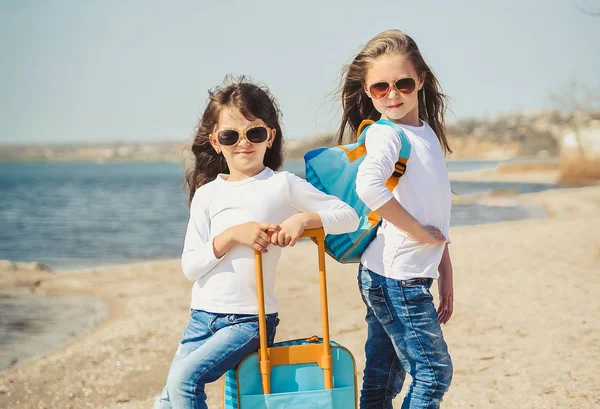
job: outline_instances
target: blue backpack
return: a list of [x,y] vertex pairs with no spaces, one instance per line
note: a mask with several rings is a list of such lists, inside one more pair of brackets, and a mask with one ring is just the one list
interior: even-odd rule
[[[337,261],[343,263],[359,263],[363,252],[376,235],[378,227],[381,223],[381,217],[366,206],[356,193],[356,178],[359,165],[364,160],[366,153],[365,141],[367,128],[375,122],[371,120],[365,120],[359,125],[357,143],[313,150],[306,153],[304,157],[306,169],[306,180],[322,192],[335,196],[351,206],[357,213],[359,217],[359,227],[355,232],[340,234],[328,234],[325,239],[325,248],[327,253]],[[400,178],[405,172],[411,149],[410,141],[400,126],[388,120],[380,119],[375,124],[391,126],[397,133],[401,140],[401,151],[393,173],[387,181],[386,185],[391,192],[397,185]]]

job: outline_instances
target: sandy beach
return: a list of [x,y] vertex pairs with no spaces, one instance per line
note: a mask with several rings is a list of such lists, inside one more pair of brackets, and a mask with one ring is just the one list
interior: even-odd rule
[[[577,408],[600,408],[600,387],[597,380],[600,355],[600,186],[582,188],[560,189],[509,198],[512,202],[542,206],[548,217],[544,219],[452,228],[451,252],[455,274],[455,313],[443,330],[456,368],[453,382],[442,408],[517,408],[538,409]],[[19,294],[24,289],[37,296],[60,297],[74,296],[105,300],[110,313],[101,323],[60,348],[0,372],[0,407],[31,409],[107,408],[116,409],[151,408],[153,400],[163,386],[169,365],[189,316],[190,283],[180,271],[179,260],[160,261],[87,270],[65,274],[23,273],[20,280],[0,280],[1,294]],[[279,266],[277,290],[281,306],[277,341],[320,334],[316,247],[310,242],[303,242],[285,250]],[[349,348],[356,356],[359,386],[364,360],[363,346],[366,334],[365,311],[357,289],[355,265],[340,265],[328,259],[331,337]],[[209,408],[221,408],[222,382],[208,386]],[[396,398],[396,407],[400,407],[402,398]]]

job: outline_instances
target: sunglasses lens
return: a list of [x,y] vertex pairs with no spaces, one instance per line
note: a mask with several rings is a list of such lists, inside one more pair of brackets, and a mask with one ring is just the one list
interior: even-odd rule
[[397,90],[402,93],[405,94],[409,94],[413,93],[416,87],[415,79],[411,78],[403,78],[398,80],[394,83],[394,84]]
[[246,136],[249,141],[253,143],[261,143],[266,141],[268,136],[268,133],[266,128],[262,127],[258,127],[250,129],[246,132]]
[[379,82],[381,83],[376,83],[370,86],[369,90],[371,94],[372,97],[376,99],[380,99],[384,97],[388,93],[389,89],[389,84],[385,82]]
[[218,140],[220,144],[226,146],[230,146],[236,144],[240,136],[238,132],[234,130],[222,130],[218,132]]

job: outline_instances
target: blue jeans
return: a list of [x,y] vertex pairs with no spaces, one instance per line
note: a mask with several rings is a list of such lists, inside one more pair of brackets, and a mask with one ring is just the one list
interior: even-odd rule
[[[183,334],[182,340],[170,367],[166,385],[161,394],[155,401],[154,409],[207,409],[205,389],[205,384],[216,381],[228,370],[233,368],[246,356],[257,351],[259,347],[258,315],[224,314],[211,313],[199,310],[191,310],[189,324]],[[268,344],[272,345],[274,340],[276,327],[279,321],[276,314],[267,314],[267,328]]]
[[440,403],[451,382],[453,369],[451,360],[429,289],[433,279],[403,280],[390,279],[372,272],[361,265],[358,272],[358,282],[362,297],[367,307],[366,321],[368,325],[368,335],[365,347],[366,361],[360,400],[360,409],[392,409],[392,401],[401,390],[407,371],[413,379],[402,405],[402,409],[430,409],[439,408]]

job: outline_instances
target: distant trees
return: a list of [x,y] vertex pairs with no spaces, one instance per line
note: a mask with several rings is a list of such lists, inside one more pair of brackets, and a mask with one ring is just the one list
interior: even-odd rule
[[586,159],[586,154],[584,144],[581,137],[581,129],[582,125],[588,123],[590,119],[594,116],[600,106],[600,97],[597,90],[590,88],[583,84],[575,78],[571,78],[565,88],[560,92],[554,92],[549,95],[550,102],[561,111],[566,114],[565,119],[566,130],[572,131],[575,137],[577,144],[577,149],[581,158]]

